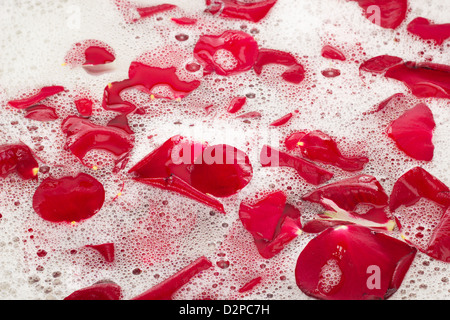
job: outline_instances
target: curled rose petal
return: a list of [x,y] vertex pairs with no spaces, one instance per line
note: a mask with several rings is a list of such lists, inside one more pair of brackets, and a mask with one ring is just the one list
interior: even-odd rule
[[364,62],[360,65],[360,70],[368,72],[377,73],[383,73],[390,68],[396,65],[402,63],[403,59],[395,56],[385,55],[380,55],[382,56],[377,56],[370,59]]
[[115,259],[115,248],[114,243],[103,243],[105,244],[95,245],[86,245],[86,247],[91,248],[95,250],[100,253],[107,263],[108,262],[113,262]]
[[430,256],[438,260],[446,262],[450,262],[450,209],[447,209],[444,214],[440,219],[438,226],[434,229],[430,240],[427,245],[426,253]]
[[0,177],[5,177],[13,172],[17,172],[21,178],[25,180],[32,179],[36,179],[39,169],[39,165],[31,151],[29,147],[23,144],[10,144],[6,145],[0,145]]
[[358,171],[362,170],[369,160],[367,157],[347,157],[342,154],[336,142],[328,135],[318,130],[316,130],[306,134],[303,132],[291,134],[286,140],[285,145],[291,150],[299,150],[304,157],[312,160],[334,165],[346,171]]
[[247,231],[251,233],[254,239],[258,251],[262,257],[269,259],[273,257],[277,254],[291,241],[301,233],[300,211],[286,202],[286,197],[283,192],[279,191],[268,194],[257,202],[253,204],[243,202],[240,206],[239,213],[240,219]]
[[431,97],[438,98],[443,98],[450,99],[450,66],[446,65],[431,63],[419,63],[408,61],[403,63],[393,66],[386,71],[385,77],[397,80],[402,82],[410,89],[412,94],[418,97],[423,98]]
[[364,14],[368,20],[375,24],[379,25],[381,27],[391,29],[395,29],[404,21],[408,7],[408,3],[407,0],[348,0],[351,1],[356,1],[359,5],[364,11]]
[[212,264],[206,257],[201,257],[169,278],[155,286],[143,293],[133,298],[132,300],[172,300],[172,296],[182,287],[186,284],[193,278],[197,275],[206,270],[214,266]]
[[34,105],[49,97],[57,94],[62,92],[66,89],[65,88],[61,86],[49,86],[41,88],[37,93],[27,97],[15,100],[12,100],[8,102],[9,105],[17,109],[24,109],[26,108]]
[[92,115],[93,107],[93,103],[90,99],[86,99],[82,98],[74,101],[75,104],[78,112],[79,112],[81,116],[85,117],[89,117]]
[[33,207],[36,213],[45,220],[53,222],[65,222],[69,223],[76,222],[87,219],[93,216],[102,208],[105,198],[105,191],[102,184],[93,177],[84,173],[80,173],[74,177],[70,176],[63,177],[58,179],[50,177],[46,178],[38,187],[33,196]]
[[281,126],[289,122],[293,116],[293,114],[291,113],[289,113],[271,123],[270,126],[274,126],[276,127]]
[[93,285],[76,291],[63,299],[66,300],[99,300],[97,301],[104,300],[121,300],[123,295],[122,292],[122,288],[114,282],[106,281],[108,282],[100,282]]
[[303,67],[292,54],[284,51],[275,50],[271,49],[267,49],[261,48],[259,51],[258,57],[253,67],[257,75],[261,74],[264,66],[272,64],[278,64],[283,65],[289,67],[280,76],[286,81],[296,84],[300,83],[304,78],[305,71]]
[[330,300],[362,300],[387,299],[398,290],[416,254],[416,249],[401,241],[382,233],[375,232],[368,228],[356,225],[347,225],[328,228],[309,242],[300,254],[297,261],[295,272],[297,285],[306,294],[317,299]]
[[132,134],[120,128],[113,126],[103,126],[95,124],[87,119],[75,116],[70,116],[62,122],[62,130],[67,136],[65,148],[70,151],[84,164],[83,160],[86,154],[92,150],[103,150],[107,151],[116,157],[117,161],[121,161],[130,152],[134,145],[134,138]]
[[206,0],[206,3],[209,8],[205,11],[207,11],[214,15],[220,11],[220,16],[228,18],[239,19],[247,20],[253,22],[258,22],[264,18],[268,14],[272,7],[276,4],[277,0],[260,0],[256,2],[246,2],[239,0]]
[[235,97],[237,98],[233,98],[227,110],[228,112],[233,114],[237,112],[242,109],[246,102],[246,97]]
[[396,145],[409,156],[417,160],[430,161],[432,160],[434,152],[434,146],[432,141],[433,135],[433,131],[436,126],[433,115],[428,106],[423,103],[421,103],[402,114],[400,117],[391,123],[388,129],[388,136],[395,141]]
[[329,200],[340,208],[346,211],[354,211],[359,204],[369,205],[375,208],[382,208],[388,205],[389,196],[388,196],[379,182],[375,177],[363,174],[326,185],[319,188],[303,196],[302,199],[308,201],[318,203],[325,207],[326,209],[331,211],[335,209],[327,200]]
[[322,56],[328,59],[344,61],[346,60],[346,58],[344,54],[335,48],[329,45],[327,45],[323,47],[321,53]]
[[409,32],[419,37],[424,40],[433,40],[437,45],[441,45],[444,41],[450,37],[450,23],[442,24],[436,24],[427,19],[422,17],[419,17],[414,19],[408,24],[407,28],[408,32]]
[[238,291],[240,293],[244,293],[249,291],[256,287],[260,282],[261,284],[262,279],[261,277],[257,277],[257,278],[251,280],[243,285]]
[[36,105],[26,108],[25,118],[43,122],[56,120],[59,118],[54,108],[43,105]]
[[389,205],[392,212],[399,208],[401,205],[408,206],[413,205],[421,199],[419,198],[426,198],[442,206],[446,207],[450,206],[450,190],[445,184],[421,167],[414,167],[398,178],[394,185],[390,196]]
[[102,105],[105,110],[110,110],[122,113],[129,113],[136,110],[136,105],[129,101],[122,100],[121,94],[124,90],[132,88],[138,88],[150,93],[155,86],[161,85],[165,85],[169,86],[172,96],[170,97],[160,97],[163,98],[171,98],[173,99],[182,98],[200,86],[200,81],[195,80],[190,82],[187,82],[180,80],[176,73],[177,69],[175,67],[167,68],[152,67],[138,62],[132,62],[129,69],[129,78],[122,81],[110,83],[105,87]]
[[259,50],[258,45],[252,36],[241,31],[229,30],[219,35],[202,35],[199,39],[194,49],[194,57],[203,65],[205,75],[214,72],[219,75],[228,76],[241,73],[250,70],[253,66],[257,59]]
[[319,167],[305,159],[291,155],[273,148],[269,146],[263,146],[260,155],[260,162],[263,167],[289,167],[293,168],[297,171],[299,175],[309,183],[316,185],[322,184],[326,182],[332,178],[334,174],[324,169]]
[[253,175],[253,170],[248,156],[242,151],[234,147],[227,145],[213,145],[205,148],[203,152],[203,159],[202,163],[194,163],[192,167],[191,176],[191,183],[193,187],[205,193],[218,197],[227,197],[237,193],[249,183]]

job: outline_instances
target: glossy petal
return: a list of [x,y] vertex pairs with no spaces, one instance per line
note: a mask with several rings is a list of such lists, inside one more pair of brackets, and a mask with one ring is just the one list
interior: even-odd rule
[[264,66],[272,64],[278,64],[283,65],[289,68],[280,75],[286,81],[296,84],[300,83],[304,78],[305,71],[303,67],[292,54],[284,51],[275,50],[271,49],[267,49],[261,48],[259,51],[258,57],[253,67],[257,75],[261,74]]
[[260,162],[263,167],[290,167],[296,170],[300,176],[304,179],[309,183],[316,185],[322,184],[326,182],[332,178],[334,174],[324,169],[319,167],[305,159],[291,155],[273,148],[269,146],[263,146],[260,155]]
[[409,32],[419,37],[424,40],[433,40],[437,45],[441,45],[446,39],[450,38],[450,23],[442,24],[436,24],[427,19],[422,17],[419,17],[414,19],[408,24],[407,28],[408,32]]
[[382,27],[390,29],[395,29],[404,21],[408,7],[408,3],[407,0],[349,0],[352,1],[356,1],[363,10],[365,15],[369,21]]
[[35,105],[30,107],[26,108],[25,118],[38,121],[44,122],[57,120],[59,118],[54,108],[43,105]]
[[258,22],[264,18],[275,4],[276,4],[277,0],[260,0],[256,2],[246,2],[239,0],[206,0],[207,5],[211,8],[206,10],[210,12],[210,13],[215,14],[220,11],[220,16],[228,18],[239,19],[247,20],[253,22]]
[[122,296],[122,288],[118,285],[113,282],[101,282],[93,285],[76,291],[63,299],[66,300],[99,300],[97,301],[104,300],[121,300]]
[[44,87],[42,88],[36,93],[28,97],[15,100],[12,100],[8,102],[9,105],[17,109],[24,109],[28,107],[32,106],[51,96],[55,95],[65,90],[65,88],[61,86],[47,86],[49,87]]
[[305,134],[302,132],[293,134],[286,139],[286,145],[291,150],[297,150],[306,158],[312,160],[334,165],[346,171],[358,171],[362,170],[369,160],[367,157],[347,157],[342,154],[336,142],[328,135],[320,131],[316,130]]
[[371,229],[355,225],[328,228],[310,241],[299,255],[295,271],[297,286],[306,294],[317,299],[332,300],[360,300],[387,299],[399,288],[416,254],[416,250],[405,243],[383,233],[373,232]]
[[133,298],[132,300],[171,300],[173,295],[182,287],[186,284],[193,278],[201,272],[213,267],[212,263],[205,257],[201,257],[192,263],[169,278],[145,292]]
[[402,63],[403,59],[395,56],[385,55],[381,55],[372,58],[362,63],[360,67],[360,70],[374,73],[383,73],[390,68],[396,65]]
[[0,177],[5,177],[13,172],[17,172],[23,180],[33,179],[37,179],[37,174],[39,170],[39,165],[31,151],[29,147],[23,144],[10,144],[6,145],[0,145]]
[[105,191],[102,184],[93,177],[84,173],[80,173],[74,177],[69,176],[57,179],[50,177],[43,180],[36,190],[33,196],[33,207],[36,213],[44,219],[53,222],[78,222],[89,218],[96,214],[102,207],[105,199]]
[[105,244],[93,245],[86,245],[86,247],[91,248],[95,250],[100,253],[107,263],[108,262],[113,262],[115,259],[115,248],[114,243],[103,243]]
[[[214,72],[220,75],[228,76],[241,73],[250,70],[253,66],[257,59],[259,50],[258,45],[252,36],[241,31],[228,30],[220,35],[202,35],[199,39],[194,49],[194,57],[203,65],[205,75]],[[219,58],[220,54],[231,54],[232,57],[226,57],[224,62]],[[229,61],[230,59],[235,61]]]
[[431,161],[434,153],[434,146],[432,141],[433,135],[433,131],[436,126],[432,112],[427,105],[421,103],[407,111],[397,119],[393,121],[388,129],[388,136],[393,139],[398,147],[408,155],[416,160]]

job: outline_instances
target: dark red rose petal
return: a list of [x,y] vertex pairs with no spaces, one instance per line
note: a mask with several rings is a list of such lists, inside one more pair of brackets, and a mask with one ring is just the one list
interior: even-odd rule
[[92,150],[103,150],[107,151],[116,157],[117,160],[121,160],[130,152],[134,145],[134,139],[133,135],[122,129],[114,126],[103,126],[95,124],[89,120],[75,116],[67,117],[62,124],[62,130],[67,136],[67,140],[65,146],[66,149],[71,151],[83,164],[85,155]]
[[450,206],[450,189],[442,182],[421,167],[415,167],[408,171],[399,178],[394,185],[390,197],[389,205],[392,212],[401,206],[409,206],[413,205],[422,198],[425,198],[430,200],[445,207]]
[[355,225],[348,225],[329,228],[310,241],[299,255],[295,270],[297,286],[306,294],[317,299],[332,300],[362,300],[387,299],[398,290],[415,256],[417,250],[411,247],[405,243],[383,233],[373,232],[371,229]]
[[104,91],[103,101],[102,105],[104,109],[125,113],[129,113],[136,110],[136,105],[128,101],[124,101],[120,95],[124,90],[137,87],[145,90],[150,93],[154,86],[165,84],[169,86],[173,94],[174,98],[182,98],[200,86],[200,82],[196,80],[189,82],[181,81],[177,76],[175,67],[169,68],[161,68],[149,66],[138,62],[132,62],[129,69],[129,79],[109,84]]
[[409,156],[417,160],[430,161],[433,159],[434,147],[432,140],[433,136],[433,131],[436,126],[432,112],[425,103],[421,103],[407,111],[397,119],[391,123],[388,129],[388,136],[394,140],[397,146]]
[[53,222],[78,222],[89,218],[96,214],[102,207],[105,199],[105,191],[102,184],[93,177],[83,173],[81,173],[74,177],[70,176],[57,179],[50,177],[43,180],[36,190],[33,196],[33,207],[36,213],[44,219]]
[[[336,142],[331,137],[320,131],[316,130],[306,134],[302,132],[300,134],[295,133],[287,138],[286,141],[287,147],[292,150],[297,150],[306,158],[312,160],[334,165],[346,171],[358,171],[362,170],[369,160],[367,157],[347,157],[342,155]],[[297,143],[294,140],[298,138]]]
[[99,252],[107,262],[113,262],[115,259],[115,248],[114,243],[103,243],[105,244],[95,245],[86,245],[86,247],[91,248]]
[[450,37],[450,23],[442,24],[435,24],[431,22],[431,21],[423,17],[419,17],[414,19],[408,24],[407,28],[408,32],[409,32],[425,40],[433,40],[437,45],[441,45],[444,41]]
[[379,24],[382,28],[395,29],[404,21],[408,7],[408,3],[407,0],[348,0],[358,2],[359,6],[364,10],[364,14],[368,20],[375,24]]
[[8,102],[9,105],[15,108],[20,109],[24,109],[28,107],[32,106],[49,97],[57,94],[64,91],[65,89],[64,87],[60,86],[47,86],[49,87],[44,87],[41,89],[36,93],[28,97],[16,100],[12,100]]
[[422,98],[434,97],[435,98],[450,98],[450,66],[446,65],[430,63],[417,63],[408,61],[394,66],[388,69],[385,74],[385,77],[401,81],[410,89],[413,95]]
[[[219,35],[204,35],[200,37],[194,49],[194,57],[203,65],[205,74],[215,73],[226,76],[237,74],[250,70],[253,66],[257,59],[259,50],[258,45],[252,36],[241,31],[229,30]],[[216,55],[225,54],[229,53],[235,61],[232,63],[228,61],[225,63],[218,58]],[[228,57],[225,60],[232,58]]]
[[191,177],[191,183],[193,187],[204,193],[219,197],[227,197],[237,193],[249,183],[253,175],[253,170],[248,157],[244,152],[234,147],[227,145],[216,145],[205,148],[203,155],[203,162],[192,166]]
[[17,172],[21,178],[25,180],[32,179],[36,179],[39,169],[39,165],[31,151],[29,147],[23,144],[13,144],[9,145],[0,145],[0,177],[5,177],[13,172]]
[[101,282],[85,288],[76,291],[63,299],[66,300],[99,300],[97,301],[104,300],[121,300],[122,296],[122,288],[118,285],[112,282]]
[[403,62],[403,59],[395,56],[385,55],[380,55],[382,56],[377,56],[370,59],[362,63],[359,70],[375,73],[383,73],[389,69],[390,68]]
[[364,204],[369,205],[375,208],[382,208],[388,205],[389,198],[378,180],[372,176],[363,174],[332,183],[321,187],[303,196],[301,199],[321,204],[328,210],[333,210],[334,208],[328,204],[326,200],[330,200],[340,208],[346,211],[354,211],[358,204]]
[[322,57],[324,57],[328,59],[345,61],[346,59],[345,55],[337,49],[331,46],[327,45],[323,47],[321,53]]
[[54,108],[43,105],[36,105],[26,108],[25,118],[33,120],[40,121],[44,122],[57,120],[59,118]]
[[258,22],[264,18],[275,4],[276,4],[277,0],[260,0],[256,2],[246,2],[238,0],[206,0],[206,3],[209,8],[205,11],[215,14],[220,11],[220,16],[228,18],[239,19],[247,20],[253,22]]
[[316,185],[322,184],[326,182],[332,178],[334,174],[302,158],[291,155],[273,148],[269,146],[263,146],[260,155],[260,162],[263,167],[289,167],[293,168],[297,171],[299,175],[309,183]]
[[261,74],[264,66],[271,64],[278,64],[283,65],[288,67],[287,70],[282,73],[281,77],[286,81],[296,84],[300,83],[304,79],[304,75],[305,71],[302,65],[298,63],[295,57],[290,53],[282,51],[270,49],[265,49],[259,49],[258,57],[253,67],[257,75]]
[[153,287],[147,291],[133,298],[132,300],[172,300],[172,296],[182,287],[186,284],[193,278],[197,275],[206,270],[214,266],[206,257],[201,257],[188,266],[178,272],[174,275],[157,285]]

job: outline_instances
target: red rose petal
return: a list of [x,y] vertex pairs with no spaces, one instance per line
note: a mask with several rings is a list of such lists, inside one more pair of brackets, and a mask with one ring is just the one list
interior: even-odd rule
[[348,0],[351,1],[356,1],[363,10],[365,15],[369,21],[382,27],[390,29],[395,29],[404,21],[408,7],[408,4],[407,0]]
[[15,108],[20,109],[24,109],[28,107],[32,106],[49,97],[57,94],[65,90],[65,88],[61,86],[47,86],[49,87],[44,87],[42,88],[36,93],[28,97],[16,100],[12,100],[8,102],[9,105]]
[[262,279],[261,277],[257,277],[257,278],[251,280],[242,286],[238,291],[240,293],[244,293],[250,291],[260,283],[261,283]]
[[317,237],[310,241],[299,255],[295,271],[297,286],[306,294],[317,299],[332,300],[350,300],[387,299],[399,288],[416,254],[416,250],[405,243],[383,233],[373,232],[371,229],[355,225],[350,225],[330,228],[320,233]]
[[100,65],[112,62],[115,60],[115,55],[106,49],[106,48],[98,46],[89,46],[85,51],[85,61],[83,65],[90,65],[94,66],[96,65]]
[[433,40],[437,45],[441,45],[444,41],[450,37],[450,23],[442,24],[435,24],[431,22],[431,21],[423,17],[419,17],[414,19],[408,24],[407,28],[408,32],[409,32],[425,40]]
[[191,25],[196,24],[197,20],[197,19],[185,17],[180,17],[182,18],[171,18],[171,20],[177,24],[182,25]]
[[81,116],[85,117],[89,117],[92,115],[93,107],[93,103],[90,99],[86,99],[82,98],[74,101],[75,104],[78,112],[79,112]]
[[290,53],[277,50],[260,48],[259,51],[258,57],[253,67],[257,75],[260,75],[264,66],[271,64],[278,64],[283,65],[288,67],[288,69],[282,73],[281,77],[286,81],[296,84],[300,83],[304,79],[304,75],[305,71],[302,65],[298,63],[295,57]]
[[331,179],[334,174],[324,169],[319,167],[305,159],[291,155],[273,148],[269,146],[263,146],[260,155],[260,162],[263,167],[289,167],[293,168],[297,171],[299,175],[309,183],[316,185],[322,184]]
[[422,198],[428,199],[438,204],[446,207],[450,206],[450,189],[442,182],[421,167],[414,167],[414,168],[406,172],[398,179],[394,185],[390,196],[389,205],[392,212],[401,206],[409,206],[413,205]]
[[193,187],[205,193],[218,197],[227,197],[237,193],[249,183],[253,175],[253,170],[248,157],[244,152],[234,147],[227,145],[207,146],[203,152],[203,163],[198,164],[194,163],[191,173],[191,183]]
[[26,108],[25,118],[43,122],[56,120],[59,118],[54,108],[43,105],[36,105]]
[[276,4],[277,0],[260,0],[257,2],[246,2],[238,0],[206,0],[206,3],[209,8],[207,11],[213,14],[215,14],[220,11],[220,16],[228,18],[239,19],[247,20],[253,22],[258,22],[264,18],[275,4]]
[[403,59],[395,56],[385,55],[380,55],[382,56],[377,56],[370,59],[366,61],[361,64],[360,69],[361,70],[374,73],[383,73],[390,68],[396,65],[402,63]]
[[375,208],[382,208],[388,205],[389,198],[381,185],[375,177],[363,174],[332,183],[321,187],[307,194],[302,197],[303,200],[318,203],[325,207],[328,211],[333,209],[326,200],[330,200],[340,208],[346,211],[354,211],[359,204],[364,204],[369,205]]
[[[252,36],[241,31],[228,30],[218,36],[212,35],[202,35],[199,39],[194,49],[194,57],[203,65],[205,75],[214,72],[220,75],[228,76],[241,73],[250,70],[253,66],[257,59],[259,50],[258,45]],[[232,55],[233,62],[227,61],[231,58],[225,57],[226,63],[221,62],[216,56],[221,53],[223,54],[228,53]]]
[[33,196],[33,207],[36,213],[44,219],[53,222],[78,222],[89,218],[96,214],[102,207],[105,199],[105,191],[102,184],[93,177],[83,173],[79,173],[76,177],[69,176],[57,179],[50,177],[43,180],[36,190]]
[[270,124],[270,126],[274,126],[276,127],[281,126],[287,123],[293,116],[293,114],[291,113],[289,113],[284,116],[276,120]]
[[159,4],[161,5],[157,5],[148,7],[140,7],[136,8],[137,11],[140,17],[141,18],[145,18],[156,15],[157,14],[163,12],[169,11],[174,9],[178,7],[176,5],[168,4]]
[[345,61],[346,59],[345,55],[341,52],[332,46],[327,45],[323,47],[321,53],[322,57],[324,57],[328,59],[338,60]]
[[227,110],[230,113],[235,113],[242,109],[246,102],[246,97],[235,97],[231,102]]
[[[367,157],[346,157],[342,155],[336,142],[331,137],[320,131],[316,130],[306,134],[302,133],[295,133],[286,139],[287,143],[289,149],[299,150],[304,157],[312,160],[334,165],[346,171],[358,171],[362,170],[369,160]],[[297,143],[294,140],[298,138]],[[296,147],[295,149],[294,143]]]
[[0,145],[0,177],[5,177],[11,173],[16,172],[20,175],[22,179],[26,180],[31,179],[36,179],[39,168],[39,165],[31,151],[29,147],[23,144],[13,144],[9,145]]
[[212,263],[205,257],[201,257],[188,266],[178,272],[174,275],[157,285],[153,287],[147,291],[133,298],[132,300],[172,300],[172,296],[182,287],[190,281],[195,276],[203,271],[213,267]]
[[434,229],[433,233],[427,247],[426,253],[430,256],[438,260],[446,262],[450,262],[450,209],[447,209],[444,214],[440,219],[438,226]]
[[422,98],[432,97],[439,98],[450,98],[450,67],[446,65],[430,63],[417,63],[408,61],[394,66],[388,69],[385,74],[385,77],[401,81],[410,89],[413,95]]
[[95,245],[86,245],[86,247],[91,248],[97,251],[102,255],[106,262],[113,262],[115,259],[115,248],[114,243],[103,243],[105,244]]
[[432,141],[433,135],[433,131],[436,126],[432,112],[425,103],[421,103],[407,111],[397,119],[391,123],[388,129],[388,136],[393,139],[398,147],[408,155],[416,160],[431,161],[434,153],[434,146]]
[[62,130],[67,136],[67,140],[65,146],[66,149],[71,151],[83,164],[85,155],[92,150],[103,150],[107,151],[116,157],[117,161],[121,161],[130,152],[134,145],[134,139],[133,135],[126,131],[114,126],[103,126],[95,124],[89,120],[75,116],[70,116],[62,122]]
[[138,87],[143,88],[149,93],[155,86],[164,84],[169,86],[173,94],[173,98],[182,98],[200,86],[200,82],[196,80],[189,82],[181,81],[177,76],[175,67],[169,68],[161,68],[149,66],[138,62],[132,62],[129,69],[129,79],[109,84],[104,91],[103,101],[102,105],[104,109],[125,113],[129,113],[136,110],[136,105],[128,101],[124,101],[120,95],[126,89]]
[[99,300],[97,301],[104,300],[121,300],[122,296],[122,290],[120,286],[112,282],[101,282],[85,288],[76,291],[63,299],[66,300]]

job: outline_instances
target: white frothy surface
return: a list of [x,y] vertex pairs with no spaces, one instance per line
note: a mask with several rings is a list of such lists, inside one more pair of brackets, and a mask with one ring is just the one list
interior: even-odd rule
[[[299,253],[314,235],[302,234],[273,259],[257,258],[253,241],[238,219],[239,201],[262,191],[279,189],[286,192],[290,203],[301,208],[305,217],[317,214],[317,207],[300,202],[301,196],[315,188],[306,183],[292,170],[285,168],[263,168],[256,162],[261,146],[266,143],[276,147],[280,140],[295,131],[319,129],[336,138],[344,153],[365,153],[371,160],[362,172],[376,176],[388,194],[399,176],[417,164],[450,186],[449,166],[450,101],[442,99],[413,99],[427,104],[433,112],[437,126],[434,134],[435,154],[432,162],[422,163],[409,159],[385,136],[385,128],[391,119],[361,115],[398,91],[410,95],[403,83],[369,75],[362,82],[358,68],[361,61],[382,54],[396,55],[406,60],[421,61],[431,57],[435,63],[450,64],[450,42],[436,48],[416,39],[405,31],[407,23],[419,15],[439,23],[448,23],[449,0],[410,0],[407,18],[397,30],[385,30],[367,21],[356,3],[339,0],[279,0],[267,17],[259,24],[216,17],[204,13],[204,1],[169,0],[179,9],[146,19],[136,24],[126,24],[122,14],[110,0],[3,0],[0,7],[0,143],[24,142],[31,147],[56,176],[81,171],[91,174],[105,185],[107,201],[96,216],[75,226],[57,225],[42,220],[32,209],[32,197],[37,182],[24,182],[14,175],[1,180],[0,199],[0,299],[61,299],[76,290],[108,278],[123,287],[124,299],[132,298],[168,277],[203,254],[212,261],[227,260],[231,265],[225,269],[217,268],[196,278],[176,294],[175,298],[188,299],[209,296],[222,299],[310,299],[299,290],[295,283],[294,267]],[[95,99],[93,121],[104,124],[115,115],[100,108],[103,91],[108,83],[125,79],[131,62],[150,52],[150,57],[160,59],[161,65],[186,64],[193,61],[192,50],[201,34],[217,34],[227,29],[242,30],[252,34],[261,47],[289,51],[306,67],[306,78],[299,86],[283,82],[279,76],[284,67],[267,65],[259,78],[253,71],[231,77],[209,76],[196,91],[181,101],[153,100],[139,92],[129,91],[126,95],[148,110],[146,115],[133,115],[130,124],[136,135],[136,145],[124,172],[171,136],[180,134],[213,144],[228,143],[248,153],[253,165],[254,175],[250,184],[238,194],[223,201],[228,214],[212,213],[210,208],[174,194],[127,181],[121,191],[124,174],[112,175],[109,166],[104,166],[95,171],[84,167],[62,148],[65,140],[60,128],[62,118],[77,111],[72,101],[81,94]],[[450,299],[449,265],[418,253],[400,288],[390,299]],[[69,91],[48,101],[56,104],[60,120],[44,124],[24,119],[21,112],[6,107],[6,102],[22,93],[48,85],[63,85]],[[106,43],[114,49],[117,58],[112,71],[94,76],[82,69],[62,66],[66,54],[73,44],[88,39],[96,39]],[[227,107],[234,96],[251,96],[241,112],[259,111],[263,117],[245,121],[227,113]],[[114,241],[116,248],[116,262],[105,263],[97,253],[83,246]],[[338,47],[348,58],[346,62],[324,59],[320,54],[321,47],[327,44]],[[248,294],[238,294],[236,288],[259,276],[263,277],[262,283]],[[187,16],[199,18],[198,26],[178,26],[169,19],[173,16]],[[288,124],[279,128],[269,128],[269,124],[292,111],[295,115]],[[341,75],[335,78],[322,77],[321,71],[330,67],[340,69]],[[336,173],[331,183],[350,175],[335,168],[324,166]],[[181,43],[174,38],[180,32],[190,37]],[[170,50],[177,52],[183,58],[171,60]],[[156,5],[161,1],[139,1],[144,5]],[[207,115],[203,108],[213,103],[212,112]],[[41,248],[48,253],[40,258],[36,253]],[[180,77],[194,77],[182,71]],[[119,190],[122,195],[113,201]]]

